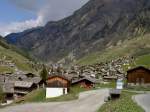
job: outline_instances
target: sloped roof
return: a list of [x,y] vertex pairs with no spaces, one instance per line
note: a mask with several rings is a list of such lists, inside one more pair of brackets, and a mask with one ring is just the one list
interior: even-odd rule
[[39,77],[35,77],[31,78],[28,78],[24,81],[30,82],[34,82],[32,83],[37,84],[41,82],[43,80]]
[[55,77],[59,77],[64,79],[68,81],[70,81],[70,79],[64,75],[51,75],[47,78],[50,79]]
[[127,72],[131,72],[138,69],[143,69],[150,72],[150,69],[147,68],[143,66],[139,66],[137,67],[136,67],[127,71]]
[[16,81],[14,85],[16,87],[29,88],[33,85],[33,82],[23,81]]
[[87,77],[83,77],[85,78],[75,79],[77,80],[72,80],[72,84],[77,83],[84,80],[87,80],[93,83],[97,83],[97,80],[95,78]]
[[14,93],[14,83],[4,83],[3,88],[3,92],[6,93]]

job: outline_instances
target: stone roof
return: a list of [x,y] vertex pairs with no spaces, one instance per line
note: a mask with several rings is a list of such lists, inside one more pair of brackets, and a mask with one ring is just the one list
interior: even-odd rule
[[39,77],[34,77],[32,78],[28,78],[24,81],[31,82],[35,83],[33,84],[38,84],[43,80]]
[[83,80],[87,80],[93,83],[97,83],[97,80],[95,78],[87,77],[83,77],[85,78],[81,78],[74,80],[72,80],[72,84],[77,83]]
[[4,83],[4,79],[5,79],[3,75],[0,75],[0,83]]
[[14,85],[16,87],[26,88],[30,88],[33,84],[33,82],[23,81],[16,81]]
[[4,83],[3,88],[3,92],[6,93],[14,93],[14,83]]

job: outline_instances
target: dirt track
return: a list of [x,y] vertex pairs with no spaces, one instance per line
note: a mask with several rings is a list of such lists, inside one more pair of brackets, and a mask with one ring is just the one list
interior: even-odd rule
[[150,93],[148,94],[143,94],[134,96],[134,99],[138,104],[139,105],[146,111],[144,112],[150,112]]
[[96,90],[92,91],[84,92],[79,95],[79,99],[77,100],[66,102],[58,102],[42,103],[32,103],[20,105],[13,106],[7,107],[3,109],[0,109],[0,112],[96,112],[99,107],[103,104],[104,104],[104,99],[107,95],[108,97],[108,89],[102,89],[100,90]]

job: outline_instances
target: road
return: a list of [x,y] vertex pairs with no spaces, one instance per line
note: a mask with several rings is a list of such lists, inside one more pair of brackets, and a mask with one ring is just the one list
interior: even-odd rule
[[58,102],[42,103],[33,103],[18,105],[14,106],[10,106],[0,110],[0,112],[96,112],[99,108],[100,106],[104,104],[104,98],[109,95],[109,90],[107,89],[103,89],[99,90],[96,90],[84,92],[79,95],[79,99],[77,100],[70,101],[66,102]]
[[134,96],[134,99],[138,104],[139,105],[146,111],[144,112],[150,112],[150,93],[148,94],[143,94]]

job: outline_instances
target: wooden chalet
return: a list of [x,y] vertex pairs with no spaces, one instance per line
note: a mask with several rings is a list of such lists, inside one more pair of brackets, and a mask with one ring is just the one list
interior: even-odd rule
[[76,85],[80,85],[80,87],[89,88],[94,87],[94,83],[95,85],[97,83],[96,79],[88,77],[83,77],[85,78],[81,78],[74,80],[72,80],[72,84],[73,86]]
[[69,92],[70,84],[70,80],[64,76],[62,75],[52,75],[54,76],[49,76],[47,80],[46,94],[46,98],[57,97],[68,93]]
[[150,69],[146,68],[142,66],[141,66],[134,68],[127,71],[127,80],[128,84],[135,84],[133,85],[139,84],[137,85],[141,84],[139,85],[144,84],[150,84]]

